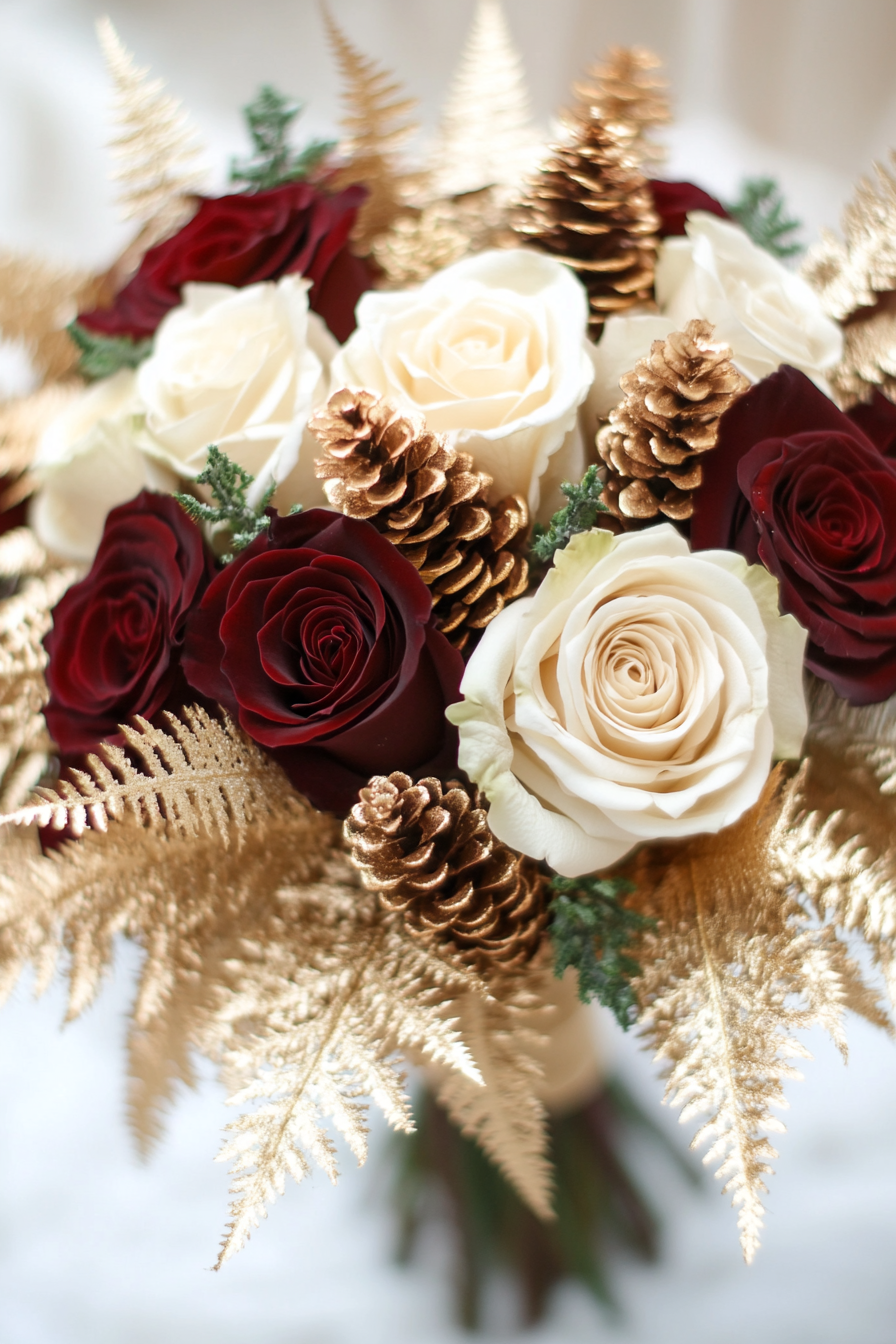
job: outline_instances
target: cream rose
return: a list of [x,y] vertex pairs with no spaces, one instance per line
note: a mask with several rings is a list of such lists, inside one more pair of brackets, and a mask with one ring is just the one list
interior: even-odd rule
[[493,500],[512,492],[524,495],[534,513],[543,494],[546,508],[560,500],[559,481],[580,476],[584,466],[584,451],[576,416],[594,375],[586,350],[587,303],[584,289],[567,268],[554,259],[528,248],[482,253],[444,269],[414,291],[365,293],[357,308],[358,327],[332,364],[331,390],[344,386],[370,389],[424,415],[430,430],[446,434],[454,446],[472,454],[477,468],[493,476]]
[[277,505],[324,503],[325,497],[314,475],[313,458],[318,449],[304,430],[310,413],[326,394],[325,365],[337,348],[321,322],[307,310],[309,281],[289,275],[276,283],[266,282],[239,289],[217,284],[187,284],[183,291],[183,303],[164,318],[156,334],[153,353],[138,369],[137,385],[145,411],[145,427],[139,446],[182,476],[196,476],[205,464],[208,445],[215,444],[256,478],[249,497],[255,503],[273,481],[277,486]]
[[693,553],[669,524],[616,537],[600,529],[574,536],[534,595],[511,604],[491,623],[469,661],[461,688],[464,699],[446,712],[460,730],[460,764],[490,799],[490,825],[500,840],[572,877],[618,861],[636,842],[717,830],[734,821],[758,798],[773,758],[798,756],[806,722],[801,669],[806,634],[792,617],[778,615],[777,584],[765,569],[724,550]]
[[731,345],[735,363],[753,381],[759,381],[785,363],[805,372],[826,394],[829,390],[824,373],[840,360],[842,349],[841,329],[824,312],[818,297],[808,284],[752,241],[740,227],[703,212],[694,212],[686,218],[687,237],[668,237],[661,246],[656,271],[656,298],[662,313],[681,330],[691,318],[702,317],[715,325],[715,338]]
[[31,501],[29,520],[43,546],[65,559],[89,564],[99,544],[108,512],[147,488],[169,492],[177,488],[177,478],[164,465],[145,456],[135,445],[135,434],[141,411],[134,370],[123,370],[92,385],[70,403],[49,425],[39,444],[33,466],[42,483]]

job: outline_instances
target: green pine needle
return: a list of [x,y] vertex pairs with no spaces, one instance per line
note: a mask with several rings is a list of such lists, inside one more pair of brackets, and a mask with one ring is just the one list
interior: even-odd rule
[[555,513],[547,529],[541,523],[535,526],[532,550],[536,558],[546,563],[551,561],[556,550],[565,548],[575,533],[587,531],[595,526],[601,513],[609,513],[609,509],[600,499],[604,487],[597,475],[597,465],[592,465],[587,470],[580,484],[564,482],[560,488],[570,503]]
[[209,445],[206,469],[196,477],[196,483],[208,485],[217,504],[211,506],[189,494],[177,494],[176,498],[191,518],[199,524],[208,524],[215,528],[228,527],[231,534],[231,551],[222,556],[224,563],[229,563],[234,554],[244,549],[269,526],[270,519],[265,512],[275,489],[275,482],[271,484],[257,507],[251,506],[247,501],[247,491],[254,481],[254,477],[233,461],[215,445]]
[[230,179],[233,184],[243,184],[251,191],[263,191],[288,182],[304,179],[336,145],[333,141],[312,140],[304,149],[297,151],[288,143],[288,133],[292,122],[301,113],[303,105],[286,97],[270,84],[264,84],[254,100],[243,109],[254,152],[248,159],[231,161]]
[[640,970],[638,962],[626,952],[634,934],[647,927],[654,927],[654,921],[620,904],[619,897],[635,889],[626,879],[585,877],[577,879],[555,877],[551,883],[556,894],[551,906],[550,930],[554,948],[554,973],[559,979],[570,965],[577,970],[579,998],[586,1003],[595,998],[612,1011],[623,1028],[628,1029],[634,1018],[636,1002],[630,981]]
[[754,242],[779,259],[793,257],[802,253],[804,246],[791,236],[802,227],[801,221],[788,216],[781,188],[773,178],[758,177],[743,180],[737,201],[726,206],[729,213],[741,226]]
[[78,371],[83,377],[92,380],[108,377],[122,368],[135,368],[152,353],[153,337],[138,341],[128,336],[107,336],[93,332],[73,321],[66,329],[79,351]]

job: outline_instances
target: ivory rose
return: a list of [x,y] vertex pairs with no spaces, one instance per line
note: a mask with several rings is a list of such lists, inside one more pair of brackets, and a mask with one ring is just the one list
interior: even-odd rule
[[839,326],[824,313],[819,299],[809,285],[750,239],[741,227],[700,210],[687,215],[687,237],[668,237],[661,246],[656,269],[656,299],[662,313],[680,329],[692,318],[702,317],[715,325],[715,339],[731,345],[735,364],[755,383],[786,363],[802,371],[827,393],[826,371],[841,359],[842,335]]
[[51,422],[40,441],[33,465],[41,483],[30,505],[29,520],[43,546],[65,559],[89,564],[99,546],[108,512],[136,496],[144,488],[168,492],[177,488],[177,477],[162,464],[146,457],[135,444],[135,431],[141,411],[134,370],[121,370],[110,377],[96,382],[79,395]]
[[389,397],[405,408],[423,413],[432,432],[445,433],[454,446],[473,455],[476,467],[492,476],[494,501],[511,492],[525,496],[534,513],[543,495],[546,510],[558,505],[560,480],[580,477],[585,459],[576,415],[594,376],[586,350],[587,303],[584,289],[566,266],[531,248],[479,253],[437,273],[415,291],[365,293],[357,308],[357,329],[332,363],[331,388],[365,388]]
[[691,554],[679,532],[669,524],[616,537],[600,529],[574,536],[534,595],[511,604],[491,623],[469,661],[461,687],[464,700],[447,711],[460,730],[459,763],[490,800],[490,825],[499,839],[572,878],[612,864],[638,842],[714,832],[734,821],[757,800],[774,758],[798,756],[807,721],[801,678],[805,633],[792,617],[778,615],[777,583],[765,569],[725,550]]
[[278,488],[275,503],[282,508],[297,502],[306,505],[325,500],[313,468],[315,444],[304,436],[308,416],[325,392],[325,364],[337,347],[318,318],[308,312],[309,281],[290,275],[276,283],[266,282],[239,289],[219,284],[186,284],[181,305],[167,314],[157,329],[153,354],[138,368],[137,386],[145,411],[145,429],[139,445],[183,477],[195,476],[204,468],[208,444],[214,443],[257,479],[249,497],[256,503],[273,480]]

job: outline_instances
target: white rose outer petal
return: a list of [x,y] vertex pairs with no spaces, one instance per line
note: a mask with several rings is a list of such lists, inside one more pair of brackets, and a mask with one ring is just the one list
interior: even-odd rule
[[465,700],[447,711],[460,730],[460,764],[490,798],[490,825],[501,840],[572,877],[617,862],[636,842],[716,831],[734,821],[757,800],[774,756],[798,755],[807,719],[801,686],[805,633],[792,618],[777,615],[777,582],[765,571],[728,552],[690,552],[684,539],[669,525],[617,537],[600,530],[575,536],[534,596],[513,604],[491,623],[469,661],[461,688]]
[[41,481],[29,507],[29,521],[43,546],[60,557],[80,563],[90,563],[99,544],[108,512],[147,488],[168,492],[177,488],[177,478],[162,465],[149,460],[135,447],[135,422],[141,408],[137,392],[135,371],[124,369],[89,386],[47,426],[36,453],[33,466]]
[[699,210],[688,215],[686,223],[687,237],[670,237],[660,245],[655,276],[656,299],[664,316],[681,329],[696,316],[714,323],[716,339],[731,345],[735,364],[755,383],[785,363],[801,370],[826,393],[830,392],[824,373],[839,361],[842,353],[842,331],[824,312],[816,294],[802,278],[789,271],[767,251],[754,243],[739,226]]
[[586,350],[587,302],[584,289],[565,265],[531,248],[484,252],[439,272],[416,290],[388,293],[370,291],[361,297],[357,310],[358,327],[334,361],[331,370],[331,391],[344,386],[372,390],[424,415],[431,431],[447,434],[456,447],[471,454],[477,467],[493,476],[492,499],[520,492],[535,513],[539,505],[540,483],[552,457],[562,449],[568,464],[578,470],[585,464],[576,415],[592,381],[593,369]]
[[[277,282],[266,282],[240,289],[224,285],[190,284],[184,286],[182,304],[167,314],[157,330],[153,354],[139,367],[138,389],[146,410],[145,430],[139,446],[182,476],[195,476],[204,468],[208,444],[214,443],[256,478],[252,496],[259,499],[272,481],[279,485],[297,471],[308,417],[323,396],[325,384],[319,331],[309,331],[308,280],[289,275]],[[301,475],[303,485],[314,491],[313,498],[299,501],[307,505],[325,500],[310,463]]]

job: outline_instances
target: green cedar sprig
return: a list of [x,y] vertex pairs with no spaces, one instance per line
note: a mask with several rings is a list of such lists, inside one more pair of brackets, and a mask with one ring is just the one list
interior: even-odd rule
[[800,220],[788,216],[785,201],[780,186],[772,177],[747,178],[742,182],[738,199],[726,207],[729,213],[741,226],[753,241],[779,259],[783,259],[799,255],[805,248],[791,235],[803,226]]
[[586,877],[575,879],[555,877],[551,884],[556,894],[551,904],[550,931],[554,949],[554,973],[559,979],[570,965],[577,970],[579,998],[586,1003],[595,998],[612,1011],[623,1028],[627,1030],[633,1021],[636,1002],[630,981],[640,970],[639,963],[625,951],[635,934],[647,927],[655,927],[655,921],[625,907],[618,898],[635,889],[627,879]]
[[79,351],[78,372],[86,378],[92,380],[108,377],[122,368],[135,368],[152,353],[153,337],[138,341],[129,336],[108,336],[93,332],[73,320],[66,329]]
[[601,499],[604,484],[597,478],[597,465],[592,465],[587,470],[580,484],[565,482],[560,486],[569,503],[554,514],[548,527],[541,524],[535,526],[532,550],[536,558],[546,563],[551,561],[556,550],[565,548],[575,533],[587,531],[594,527],[601,513],[610,513]]
[[253,101],[243,109],[254,153],[247,159],[231,161],[230,179],[233,184],[243,184],[252,191],[260,191],[305,178],[336,145],[333,141],[312,140],[303,150],[297,151],[288,142],[289,127],[302,110],[303,104],[287,97],[270,84],[264,84]]
[[229,563],[234,554],[244,549],[269,526],[270,518],[265,512],[275,489],[275,482],[271,484],[256,508],[247,502],[247,492],[255,478],[231,459],[215,445],[210,445],[206,467],[196,478],[196,483],[208,485],[217,504],[210,505],[187,494],[176,494],[177,500],[194,521],[218,527],[226,526],[231,532],[231,551],[222,556],[224,563]]

